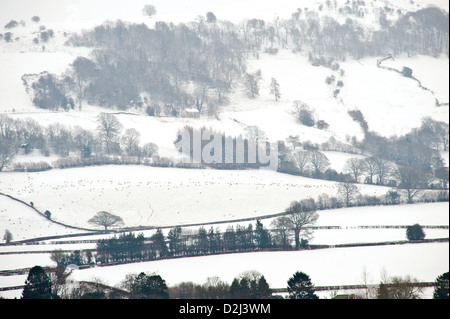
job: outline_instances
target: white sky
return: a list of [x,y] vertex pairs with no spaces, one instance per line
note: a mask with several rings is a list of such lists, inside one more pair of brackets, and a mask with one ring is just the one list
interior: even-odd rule
[[[118,0],[39,0],[35,1],[25,0],[0,0],[0,26],[4,26],[11,19],[18,21],[23,20],[28,23],[33,15],[39,15],[43,24],[47,21],[94,20],[118,19],[132,20],[141,15],[141,10],[145,4],[153,4],[157,10],[156,20],[165,20],[169,19],[175,22],[188,19],[192,21],[199,15],[204,15],[209,11],[213,11],[219,19],[243,19],[245,12],[251,12],[255,15],[249,18],[271,18],[277,16],[277,12],[290,14],[298,7],[300,1],[284,0],[283,12],[280,9],[280,1],[266,0],[192,0],[188,1],[182,0],[134,0],[130,1]],[[307,0],[308,4],[317,0]]]
[[[0,28],[12,19],[18,21],[23,20],[29,23],[32,16],[39,15],[43,24],[51,22],[95,21],[100,23],[108,19],[112,20],[119,19],[127,21],[134,21],[138,17],[142,17],[141,10],[145,4],[153,4],[157,10],[156,20],[179,22],[184,21],[192,21],[199,15],[204,15],[209,11],[214,12],[218,19],[240,21],[246,18],[258,18],[272,21],[275,17],[286,18],[298,8],[308,7],[312,8],[317,7],[317,3],[322,3],[326,0],[190,0],[67,0],[0,0]],[[448,0],[415,0],[415,6],[426,6],[431,3],[448,10],[449,5]],[[407,6],[410,6],[409,0],[394,0],[393,4],[399,4],[405,2]],[[338,0],[339,3],[346,0]]]

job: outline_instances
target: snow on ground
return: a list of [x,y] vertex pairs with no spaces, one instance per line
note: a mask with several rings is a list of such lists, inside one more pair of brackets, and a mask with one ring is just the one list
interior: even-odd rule
[[82,231],[68,228],[59,225],[48,221],[47,219],[38,214],[30,208],[16,201],[14,201],[4,196],[0,196],[0,233],[3,240],[3,236],[6,230],[9,230],[13,236],[13,240],[15,241],[37,237],[40,237],[52,235],[60,235],[78,233],[82,233]]
[[[338,184],[334,182],[289,175],[265,170],[251,170],[233,171],[228,170],[159,168],[143,166],[101,166],[59,170],[55,169],[46,172],[30,173],[3,172],[0,182],[0,190],[28,202],[33,201],[36,208],[42,211],[49,210],[54,220],[64,222],[70,225],[90,228],[87,221],[99,211],[105,210],[122,217],[126,226],[160,226],[225,220],[259,216],[283,212],[292,201],[310,197],[315,198],[324,193],[336,197]],[[389,188],[362,184],[359,187],[362,194],[383,196]]]
[[[383,229],[359,229],[358,226],[405,226],[417,223],[423,226],[449,226],[449,210],[448,203],[433,203],[421,204],[390,206],[360,207],[318,211],[319,218],[315,226],[338,226],[342,229],[319,229],[314,231],[314,236],[310,242],[312,244],[319,244],[332,245],[339,244],[381,242],[388,241],[405,240],[405,228]],[[0,220],[0,233],[7,229],[13,234],[13,241],[44,236],[46,231],[50,234],[58,235],[69,234],[78,234],[77,237],[54,239],[43,241],[38,245],[0,246],[0,252],[35,251],[50,251],[56,249],[71,250],[79,250],[95,248],[95,243],[82,243],[76,244],[66,243],[72,240],[93,240],[112,237],[114,235],[95,235],[83,236],[83,231],[72,230],[49,222],[31,209],[22,207],[11,203],[16,203],[4,197],[0,197],[1,202],[6,209],[1,210],[2,216]],[[426,239],[441,238],[449,238],[449,229],[429,229],[425,228]],[[207,228],[212,227],[221,231],[225,231],[227,227],[237,223],[225,223],[206,226]],[[270,229],[273,218],[262,220],[264,226]],[[142,233],[149,238],[155,230],[143,230],[136,233]],[[186,231],[196,232],[200,226],[184,227]],[[240,222],[241,225],[246,226],[252,222]],[[55,244],[54,242],[67,242],[64,244]],[[72,216],[65,216],[69,221]],[[195,218],[191,222],[196,222]],[[166,234],[169,229],[165,229]]]
[[[184,258],[146,262],[104,267],[98,267],[75,271],[68,280],[91,280],[98,279],[107,284],[114,286],[119,285],[127,274],[143,272],[160,274],[169,286],[185,281],[190,281],[201,284],[205,282],[208,277],[218,276],[223,280],[229,283],[242,272],[250,270],[255,270],[263,274],[272,288],[281,288],[286,287],[287,280],[297,271],[302,271],[308,274],[316,286],[343,285],[350,285],[363,284],[362,274],[365,269],[369,276],[369,284],[379,283],[383,274],[391,276],[402,276],[409,275],[420,281],[426,281],[433,282],[437,276],[447,271],[449,266],[449,243],[432,243],[428,244],[408,244],[404,245],[339,248],[285,252],[258,252]],[[1,277],[0,286],[9,286],[22,285],[25,280],[24,276]],[[40,254],[35,256],[34,263],[43,266],[54,266],[48,255]],[[17,257],[14,264],[17,268],[29,266],[30,262]],[[7,260],[9,255],[0,255],[0,261]]]
[[346,161],[352,158],[363,159],[366,157],[361,155],[355,154],[346,153],[331,151],[323,151],[322,153],[328,158],[330,163],[330,167],[340,173],[345,171],[345,167]]
[[410,67],[413,71],[413,76],[421,82],[423,86],[433,91],[435,95],[440,101],[442,103],[449,103],[449,58],[445,56],[437,57],[418,55],[410,57],[404,56],[403,55],[394,58],[394,60],[387,60],[383,62],[383,66],[391,67],[401,71],[403,67]]
[[448,270],[449,264],[448,243],[445,244],[430,244],[404,245],[384,247],[341,248],[307,251],[285,252],[249,253],[202,257],[195,257],[176,260],[166,260],[109,267],[107,272],[101,267],[85,270],[76,271],[73,276],[78,280],[88,280],[94,277],[102,278],[111,285],[115,285],[125,278],[125,274],[140,272],[154,272],[159,274],[166,280],[168,285],[173,285],[182,281],[192,281],[198,283],[204,283],[207,277],[218,276],[229,283],[240,273],[247,270],[257,270],[265,276],[270,286],[280,288],[285,287],[289,277],[298,270],[308,273],[316,286],[361,284],[360,274],[364,268],[374,277],[374,283],[378,283],[380,272],[384,270],[391,275],[402,275],[409,274],[421,281],[434,281],[437,276]]
[[58,74],[63,72],[75,58],[72,54],[64,53],[4,53],[0,52],[0,67],[2,71],[0,74],[0,110],[3,112],[39,112],[39,109],[33,106],[29,96],[27,94],[21,78],[25,73],[39,73],[43,71],[47,71]]
[[411,225],[417,223],[424,225],[449,225],[449,209],[448,202],[440,203],[422,203],[405,205],[391,206],[352,207],[352,208],[319,211],[320,218],[318,220],[316,226],[330,226],[332,225],[344,227],[378,225]]
[[[348,110],[361,109],[371,129],[385,136],[404,134],[418,126],[425,115],[448,123],[448,107],[435,108],[433,94],[419,88],[415,81],[376,67],[376,58],[342,62],[341,67],[345,72],[340,99],[333,99],[331,87],[325,84],[325,78],[333,73],[330,69],[310,66],[305,57],[281,50],[277,56],[261,54],[259,59],[249,59],[249,70],[262,70],[261,95],[253,99],[244,98],[239,88],[232,94],[230,105],[224,108],[219,120],[162,119],[123,114],[117,115],[125,129],[135,127],[140,131],[142,144],[150,142],[159,144],[161,156],[174,156],[173,142],[177,131],[185,125],[212,127],[229,135],[245,135],[247,126],[258,126],[271,140],[284,139],[290,135],[299,135],[302,142],[322,143],[332,136],[343,142],[354,136],[361,139],[361,129],[347,114]],[[336,196],[336,183],[263,171],[216,171],[107,166],[33,173],[2,172],[0,190],[36,204],[41,211],[50,210],[54,219],[74,225],[88,226],[87,221],[99,210],[107,210],[123,217],[127,226],[146,225],[158,226],[232,219],[281,212],[294,200],[322,195]],[[12,19],[25,21],[26,25],[10,30],[18,40],[8,44],[0,41],[0,112],[16,118],[34,117],[42,126],[57,122],[95,130],[97,114],[106,110],[93,106],[84,106],[82,111],[50,112],[34,108],[22,84],[21,76],[26,73],[51,72],[61,74],[78,55],[88,55],[88,50],[63,47],[64,31],[77,31],[111,20],[119,19],[151,25],[156,21],[188,22],[211,10],[219,18],[239,22],[246,18],[258,18],[273,21],[276,17],[287,18],[299,7],[317,8],[321,1],[280,1],[193,0],[188,3],[154,0],[158,13],[153,19],[142,16],[141,9],[147,1],[117,1],[112,6],[110,1],[51,1],[5,0],[0,4],[0,28]],[[309,273],[315,285],[361,284],[360,274],[365,267],[373,277],[374,283],[379,282],[379,274],[385,270],[391,275],[411,275],[422,281],[434,281],[437,276],[448,270],[448,243],[374,247],[329,249],[314,251],[236,254],[158,261],[78,271],[72,276],[79,280],[98,277],[113,285],[123,280],[126,274],[143,271],[160,273],[169,285],[188,280],[202,283],[210,276],[218,276],[229,282],[242,271],[254,269],[263,273],[272,287],[285,287],[287,279],[297,270]],[[402,225],[416,223],[427,225],[448,225],[448,202],[387,207],[371,207],[321,211],[318,225],[350,227],[365,225]],[[0,196],[0,235],[8,228],[16,240],[41,236],[82,232],[53,224],[18,202]],[[398,68],[409,66],[422,84],[432,90],[441,102],[448,102],[448,57],[399,57],[384,64]],[[317,230],[311,244],[330,244],[393,240],[404,240],[405,229],[347,229],[338,230]],[[48,254],[0,255],[0,269],[12,269],[42,265],[54,265]],[[325,120],[330,126],[328,130],[320,130],[299,125],[292,113],[292,104],[296,99],[308,103],[314,111],[315,118]],[[400,0],[390,6],[413,10],[436,5],[448,11],[448,2],[443,0],[410,1]],[[45,47],[31,44],[40,24],[55,30],[55,37]],[[331,166],[338,171],[350,154],[327,152]],[[282,97],[277,103],[269,93],[269,84],[272,76],[279,81]],[[27,276],[1,276],[1,287],[23,284]],[[363,194],[384,195],[389,188],[358,184]],[[75,245],[47,245],[14,247],[19,250],[64,248],[73,249]],[[53,161],[55,157],[43,157],[36,153],[28,156],[19,155],[16,161]],[[448,230],[426,229],[427,238],[448,237]],[[20,297],[20,291],[0,292],[6,298]],[[385,6],[386,1],[369,1],[366,7]],[[29,19],[38,14],[42,21],[35,25]],[[371,24],[376,16],[366,15],[364,23]],[[92,244],[76,244],[80,248],[92,247]],[[12,251],[2,245],[0,251]],[[443,156],[448,164],[448,152]],[[325,9],[321,14],[331,13]]]

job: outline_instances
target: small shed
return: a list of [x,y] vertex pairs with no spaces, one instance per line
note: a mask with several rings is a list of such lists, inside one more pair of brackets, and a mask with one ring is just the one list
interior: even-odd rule
[[200,118],[200,113],[197,109],[193,108],[187,108],[181,111],[181,117],[186,118]]

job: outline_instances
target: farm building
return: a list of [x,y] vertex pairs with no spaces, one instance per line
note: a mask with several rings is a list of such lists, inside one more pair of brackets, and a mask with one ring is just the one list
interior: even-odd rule
[[200,118],[200,113],[197,109],[193,108],[186,108],[188,109],[184,109],[181,113],[181,117],[186,118]]

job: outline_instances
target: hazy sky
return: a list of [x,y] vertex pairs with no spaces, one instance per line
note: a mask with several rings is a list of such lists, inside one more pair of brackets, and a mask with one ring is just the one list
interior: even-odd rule
[[[0,0],[0,31],[5,24],[13,19],[17,21],[23,20],[27,23],[31,22],[31,16],[38,15],[41,19],[41,25],[56,23],[70,25],[75,25],[79,22],[89,22],[101,23],[107,20],[121,19],[125,21],[139,22],[146,19],[142,14],[142,9],[145,4],[153,4],[157,10],[157,14],[153,19],[157,21],[185,22],[194,20],[199,15],[204,15],[209,11],[214,12],[218,19],[239,22],[246,18],[258,18],[270,21],[277,17],[287,18],[300,7],[314,8],[326,0]],[[448,10],[448,0],[415,0],[413,8],[420,4],[425,6],[432,3]],[[395,4],[403,3],[411,6],[410,0],[391,0]],[[336,0],[340,3],[345,3],[346,0]]]
[[39,15],[43,24],[47,21],[58,22],[96,20],[94,21],[114,20],[119,18],[123,20],[136,20],[136,18],[144,18],[141,13],[144,4],[153,4],[157,10],[156,20],[171,20],[175,22],[193,20],[199,15],[204,15],[209,11],[213,11],[219,19],[242,20],[250,11],[253,16],[247,18],[274,18],[278,15],[290,15],[301,4],[314,3],[318,0],[282,0],[284,6],[280,6],[280,1],[271,0],[153,0],[0,0],[0,27],[4,25],[11,20],[30,22],[31,16]]

